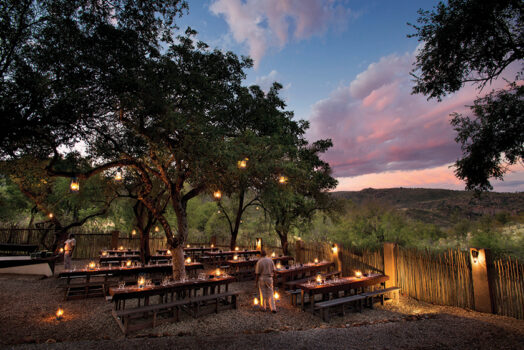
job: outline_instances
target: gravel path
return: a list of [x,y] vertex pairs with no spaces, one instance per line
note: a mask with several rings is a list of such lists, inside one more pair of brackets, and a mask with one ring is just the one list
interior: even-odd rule
[[[253,281],[232,284],[232,289],[241,292],[239,309],[223,311],[218,314],[204,315],[196,319],[184,314],[181,322],[165,324],[153,329],[146,329],[125,339],[110,314],[111,304],[100,298],[62,302],[63,291],[57,278],[42,279],[32,276],[0,275],[0,348],[13,349],[126,349],[161,348],[270,349],[288,348],[293,349],[445,349],[451,348],[474,349],[524,349],[524,321],[506,317],[479,313],[458,308],[437,306],[402,297],[399,303],[391,303],[358,313],[349,313],[342,317],[333,317],[329,324],[322,322],[320,318],[290,305],[287,295],[278,304],[279,312],[275,315],[254,310],[251,304],[255,290]],[[54,312],[61,303],[65,311],[65,320],[55,321]]]

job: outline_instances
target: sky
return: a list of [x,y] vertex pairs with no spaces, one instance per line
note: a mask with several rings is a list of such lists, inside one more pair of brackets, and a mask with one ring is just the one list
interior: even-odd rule
[[[198,32],[198,38],[212,47],[251,57],[255,66],[247,71],[246,85],[259,84],[266,92],[275,80],[283,86],[281,94],[287,105],[287,110],[293,111],[296,119],[308,120],[311,124],[306,136],[310,142],[320,139],[332,139],[334,146],[321,157],[330,164],[338,181],[337,191],[400,187],[464,189],[464,183],[455,177],[452,165],[461,155],[460,146],[454,141],[455,133],[449,123],[452,112],[467,113],[475,98],[505,84],[501,78],[491,86],[480,91],[473,86],[468,86],[438,102],[419,95],[411,95],[413,83],[410,74],[420,42],[407,36],[415,31],[406,23],[416,23],[418,9],[431,10],[438,1],[415,0],[189,0],[189,12],[177,21],[182,31],[189,26]],[[491,181],[495,191],[509,192],[524,191],[524,165],[512,166],[504,181]],[[516,67],[509,67],[504,74],[512,81]]]

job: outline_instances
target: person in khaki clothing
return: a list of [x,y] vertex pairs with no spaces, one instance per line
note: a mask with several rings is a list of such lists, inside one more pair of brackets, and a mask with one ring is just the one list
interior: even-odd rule
[[261,257],[258,261],[255,267],[256,283],[259,289],[261,307],[265,311],[268,306],[273,313],[277,313],[274,299],[273,284],[273,275],[275,270],[275,266],[273,260],[266,256],[265,250],[261,250]]

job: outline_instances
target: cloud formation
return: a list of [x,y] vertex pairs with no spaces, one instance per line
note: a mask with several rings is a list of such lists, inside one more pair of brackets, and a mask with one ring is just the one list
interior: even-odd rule
[[[462,154],[459,145],[454,141],[455,133],[449,123],[451,112],[469,112],[464,105],[471,105],[478,92],[473,86],[466,86],[457,93],[444,98],[442,102],[428,101],[424,96],[411,94],[413,83],[409,74],[417,52],[383,57],[377,62],[371,64],[348,85],[340,87],[331,93],[329,97],[316,103],[313,107],[310,119],[311,127],[307,135],[310,140],[329,138],[333,140],[334,146],[323,158],[331,164],[336,177],[353,177],[367,174],[382,173],[404,170],[418,170],[438,167],[455,161]],[[500,79],[491,87],[496,88],[503,87],[505,83]],[[373,187],[385,187],[378,182]]]
[[327,1],[323,0],[266,0],[262,1],[254,0],[215,0],[210,7],[211,12],[217,16],[223,15],[236,42],[246,44],[249,48],[249,54],[254,60],[256,68],[268,48],[275,47],[283,47],[291,39],[300,40],[325,33],[330,26],[339,26],[344,22],[349,10],[345,9],[334,0]]

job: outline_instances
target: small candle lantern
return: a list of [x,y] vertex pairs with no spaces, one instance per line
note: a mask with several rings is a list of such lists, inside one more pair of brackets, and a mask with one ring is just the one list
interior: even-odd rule
[[318,258],[315,258],[314,261],[315,264],[318,264],[319,261]]
[[253,304],[254,306],[258,306],[259,304],[260,303],[258,298],[256,297],[254,297]]
[[282,267],[281,263],[279,261],[276,265],[277,270],[278,269],[281,269]]
[[60,248],[59,251],[60,253],[64,253],[64,248]]
[[362,272],[357,270],[355,273],[355,275],[357,278],[361,278],[362,276]]
[[214,248],[214,244],[211,244],[210,247],[213,248]]
[[188,257],[185,261],[185,263],[190,264],[191,262],[191,257]]
[[171,251],[168,249],[166,253],[168,254],[166,255],[171,255]]
[[155,226],[155,230],[154,228],[155,232],[159,232],[160,230],[158,226]]
[[54,214],[53,213],[49,213],[48,216],[49,218],[53,218],[54,216]]
[[272,252],[271,257],[275,257],[276,256],[275,252]]
[[215,276],[220,277],[221,273],[221,271],[218,267],[215,272]]
[[245,169],[247,166],[247,162],[244,158],[244,160],[241,160],[237,162],[237,165],[239,169]]
[[115,181],[121,181],[122,179],[122,172],[121,168],[118,168],[115,174],[115,178],[114,176]]
[[238,255],[234,255],[233,258],[233,260],[237,261],[238,259]]
[[262,239],[260,238],[256,238],[256,248],[257,250],[261,250],[262,248]]
[[316,277],[316,282],[319,284],[323,283],[322,282],[322,277],[319,273]]
[[191,246],[192,245],[188,244],[187,243],[186,248],[190,248]]
[[125,247],[121,246],[117,249],[122,250],[124,250],[124,248]]
[[56,319],[58,320],[62,320],[63,318],[64,311],[60,305],[57,310],[55,316],[56,314]]
[[140,276],[137,281],[137,284],[139,288],[143,288],[145,284],[146,280],[145,282],[145,277],[141,276]]
[[80,187],[80,186],[78,178],[74,177],[71,182],[70,185],[70,190],[73,192],[78,192]]
[[217,200],[220,200],[222,195],[221,191],[218,190],[213,193],[213,197]]
[[279,291],[275,291],[274,294],[274,299],[275,301],[279,301],[280,297],[279,293],[277,292]]
[[333,254],[337,254],[338,252],[338,246],[335,244],[333,244],[332,249]]
[[90,270],[94,270],[96,266],[96,263],[94,261],[90,261],[88,266]]
[[235,248],[235,251],[239,251],[239,247],[237,245]]
[[127,260],[126,263],[126,267],[131,267],[132,263],[132,261],[131,260]]
[[278,180],[279,184],[286,184],[288,182],[288,178],[285,176],[280,176]]
[[107,256],[108,252],[107,254],[107,251],[103,250],[105,251],[102,251],[102,256]]
[[136,231],[134,228],[131,233],[132,233],[133,236],[136,235]]

